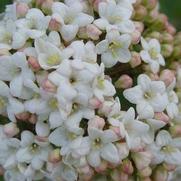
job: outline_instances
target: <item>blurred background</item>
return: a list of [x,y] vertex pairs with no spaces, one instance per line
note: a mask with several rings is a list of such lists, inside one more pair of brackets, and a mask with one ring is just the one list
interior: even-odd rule
[[[160,2],[160,7],[161,11],[168,15],[170,22],[176,26],[178,30],[181,30],[181,0],[159,0]],[[4,9],[6,4],[8,4],[12,2],[14,0],[0,0],[0,12],[3,12]]]

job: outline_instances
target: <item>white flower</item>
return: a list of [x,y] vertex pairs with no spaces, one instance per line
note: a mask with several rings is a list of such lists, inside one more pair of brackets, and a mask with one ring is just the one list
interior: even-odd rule
[[120,118],[116,119],[114,119],[114,116],[108,120],[112,126],[118,127],[120,132],[119,134],[124,138],[126,139],[126,142],[129,148],[135,148],[139,146],[141,142],[141,137],[148,132],[149,128],[149,126],[145,123],[136,119],[135,118],[135,112],[133,108],[129,108],[129,110],[123,114]]
[[102,2],[100,3],[99,4],[99,8],[98,6],[99,14],[100,18],[95,20],[94,23],[96,26],[103,30],[108,30],[111,28],[116,28],[119,32],[124,33],[131,33],[133,32],[135,28],[133,23],[130,19],[133,11],[128,8],[116,5],[116,3],[112,2]]
[[27,99],[31,97],[33,92],[34,91],[29,90],[28,88],[32,87],[30,86],[34,86],[36,87],[33,82],[35,79],[34,75],[30,68],[28,66],[25,54],[23,53],[18,52],[10,56],[2,56],[0,59],[0,79],[6,81],[10,81],[10,90],[12,95],[17,97]]
[[14,49],[18,49],[22,47],[25,43],[27,38],[25,33],[21,30],[17,30],[16,27],[15,23],[11,20],[9,20],[5,22],[0,25],[0,49],[9,49],[7,50]]
[[132,88],[130,88],[124,91],[123,94],[124,95],[126,99],[128,99],[131,103],[136,104],[136,109],[141,119],[145,119],[152,118],[154,114],[154,112],[162,112],[166,107],[168,103],[168,99],[164,82],[160,81],[151,81],[151,80],[147,75],[143,74],[139,75],[137,83],[138,83],[138,85]]
[[17,27],[25,32],[27,36],[33,39],[39,38],[45,34],[49,24],[50,18],[50,16],[44,16],[43,12],[40,10],[35,8],[31,8],[26,15],[26,17],[22,19],[18,19],[16,22]]
[[152,162],[155,164],[158,164],[164,162],[169,163],[167,164],[181,165],[181,151],[179,150],[181,147],[181,139],[179,138],[172,138],[170,134],[165,130],[161,130],[156,137],[156,139],[155,143],[149,146],[149,148],[154,157]]
[[23,131],[21,134],[21,143],[20,141],[21,146],[17,152],[16,157],[18,162],[21,163],[26,163],[30,165],[31,165],[32,169],[36,170],[40,170],[43,166],[45,161],[47,161],[48,155],[51,149],[48,142],[40,142],[30,131]]
[[89,163],[92,167],[98,167],[101,163],[101,158],[111,163],[118,164],[120,160],[119,159],[119,155],[116,146],[112,143],[118,140],[118,138],[114,132],[110,130],[101,130],[92,127],[88,129],[89,136],[90,148],[91,149],[87,157],[87,159]]
[[174,89],[176,84],[176,80],[174,80],[172,84],[167,87],[168,103],[167,108],[166,106],[167,113],[172,120],[175,116],[176,118],[179,112],[178,107],[179,100],[178,97],[176,93],[173,89]]
[[0,81],[0,114],[7,114],[8,118],[12,121],[16,121],[15,115],[19,113],[22,113],[24,110],[24,105],[19,101],[11,96],[9,87],[2,81]]
[[165,61],[162,55],[161,54],[161,49],[159,41],[156,39],[151,39],[147,42],[144,38],[141,38],[141,42],[143,49],[140,53],[140,55],[143,61],[149,64],[152,72],[155,73],[157,73],[159,71],[160,65],[165,66]]
[[52,8],[53,15],[54,19],[56,16],[56,20],[58,20],[61,25],[60,32],[62,36],[65,41],[70,41],[74,39],[80,27],[82,27],[86,26],[92,22],[93,21],[93,17],[89,15],[82,12],[82,7],[79,6],[79,4],[74,3],[70,6],[65,5],[64,3],[58,2],[54,2]]
[[126,63],[131,60],[131,54],[129,50],[129,47],[131,43],[131,38],[129,34],[120,35],[119,32],[112,30],[113,31],[109,31],[106,36],[106,39],[100,42],[96,45],[96,50],[98,54],[101,54],[101,61],[104,63],[105,67],[113,67],[117,62]]
[[41,67],[46,70],[53,69],[55,69],[59,67],[63,60],[67,59],[72,56],[72,52],[71,50],[67,48],[63,49],[62,50],[57,47],[53,44],[40,38],[35,40],[35,48],[37,52],[38,56],[38,60]]
[[104,96],[106,97],[110,97],[114,95],[116,92],[116,91],[113,85],[110,80],[105,79],[104,70],[104,66],[102,63],[100,66],[100,72],[99,74],[94,81],[93,86],[94,95],[101,101],[104,101]]

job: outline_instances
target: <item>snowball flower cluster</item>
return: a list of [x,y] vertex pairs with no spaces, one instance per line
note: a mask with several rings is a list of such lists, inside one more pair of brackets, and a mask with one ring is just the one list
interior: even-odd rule
[[173,65],[168,65],[168,69],[164,68],[167,63],[165,53],[162,49],[162,43],[173,40],[174,32],[173,27],[167,22],[163,25],[168,36],[164,40],[154,36],[156,33],[147,33],[148,27],[144,27],[144,22],[139,15],[145,11],[152,12],[152,23],[156,21],[153,11],[157,11],[156,3],[150,7],[149,2],[138,0],[66,0],[62,1],[44,0],[17,0],[12,4],[7,6],[0,24],[0,112],[1,116],[0,133],[0,169],[6,181],[32,181],[36,180],[59,181],[123,181],[136,180],[145,181],[153,179],[154,181],[167,180],[168,176],[177,166],[181,166],[181,127],[173,127],[180,124],[179,93],[175,88],[179,88],[179,70],[170,70]]

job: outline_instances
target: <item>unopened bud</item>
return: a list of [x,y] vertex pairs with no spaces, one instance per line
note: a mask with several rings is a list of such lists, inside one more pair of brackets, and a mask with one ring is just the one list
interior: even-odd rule
[[105,171],[106,171],[107,167],[108,167],[108,163],[106,161],[102,160],[100,165],[99,166],[95,168],[96,172],[101,173]]
[[30,65],[33,69],[33,70],[37,71],[41,69],[40,65],[37,59],[37,58],[30,56],[28,59],[29,66]]
[[36,124],[37,120],[37,116],[34,114],[32,114],[29,119],[29,122],[32,124]]
[[140,32],[141,34],[144,30],[144,26],[143,22],[135,21],[134,23],[136,30]]
[[122,171],[128,175],[132,175],[132,174],[134,170],[133,166],[131,161],[127,159],[123,160],[121,167],[121,171]]
[[149,167],[144,168],[143,170],[139,171],[139,175],[144,178],[147,177],[151,176],[152,172],[152,169]]
[[18,134],[19,133],[19,129],[15,123],[11,122],[5,125],[4,126],[4,132],[8,137],[12,137]]
[[140,65],[141,63],[141,58],[139,53],[135,52],[131,52],[132,56],[132,57],[129,63],[130,63],[131,67],[134,68]]
[[177,124],[173,125],[171,125],[169,129],[170,132],[173,137],[181,137],[181,125]]
[[104,129],[103,128],[105,125],[105,120],[102,118],[98,116],[93,117],[95,118],[89,120],[88,125],[88,127],[92,127],[100,129]]
[[165,124],[168,124],[170,120],[170,118],[163,112],[156,112],[154,116],[155,119],[163,121]]
[[115,83],[115,87],[121,89],[121,88],[124,89],[130,88],[133,84],[133,81],[131,77],[125,74],[121,76],[120,77]]
[[95,97],[96,98],[92,98],[89,100],[89,104],[92,108],[97,109],[101,107],[102,106],[102,102],[98,99]]
[[156,181],[167,181],[168,176],[168,172],[164,167],[160,165],[161,166],[159,166],[154,170],[153,175],[153,180]]
[[57,87],[49,80],[47,79],[43,81],[42,86],[43,89],[48,92],[55,93],[57,91]]
[[50,14],[52,10],[52,8],[53,0],[44,0],[41,6],[41,8],[44,14],[45,13],[46,14]]
[[173,51],[173,45],[169,44],[162,44],[161,48],[161,52],[163,56],[167,58],[167,57],[171,56],[171,55]]
[[48,157],[49,162],[54,163],[56,163],[60,161],[61,160],[60,149],[56,149],[52,151],[51,151],[49,155],[49,159]]
[[140,6],[137,6],[135,10],[134,19],[138,21],[143,20],[147,14],[147,9],[142,5],[138,5]]
[[169,34],[171,33],[164,32],[161,37],[163,38],[161,38],[163,43],[172,43],[174,38],[173,39],[173,35]]
[[161,36],[160,32],[154,31],[153,32],[149,34],[149,35],[150,38],[154,38],[158,40],[162,39],[161,38]]
[[167,32],[171,34],[172,35],[173,35],[177,32],[176,31],[175,27],[168,22],[166,24],[166,28]]
[[87,26],[87,33],[88,37],[92,39],[93,40],[98,40],[100,35],[103,33],[95,26],[96,25],[91,24]]
[[131,35],[132,40],[132,44],[138,44],[140,41],[141,37],[141,33],[137,30],[135,30]]
[[145,151],[141,152],[136,152],[132,154],[132,157],[137,169],[139,170],[143,170],[144,168],[148,167],[151,162],[151,154],[148,152]]
[[150,10],[155,8],[157,4],[157,0],[143,0],[143,5],[144,5]]
[[160,80],[162,80],[165,84],[167,87],[172,83],[173,83],[174,79],[175,81],[175,76],[174,72],[168,69],[166,69],[162,71],[160,76]]
[[57,15],[54,15],[51,19],[49,23],[49,29],[52,31],[59,31],[61,27],[61,19],[60,21],[58,17],[55,16]]
[[20,2],[22,3],[17,3],[16,6],[16,14],[18,18],[24,17],[27,13],[29,9],[28,5],[26,3]]
[[27,120],[30,118],[30,113],[26,112],[24,112],[22,113],[16,114],[16,118],[20,120],[26,121]]

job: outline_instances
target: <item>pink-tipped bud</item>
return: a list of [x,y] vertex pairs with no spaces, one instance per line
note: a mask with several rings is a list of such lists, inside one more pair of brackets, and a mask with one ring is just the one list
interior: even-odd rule
[[8,137],[12,137],[18,134],[19,133],[19,129],[15,123],[11,122],[5,125],[4,126],[4,132]]
[[100,129],[104,129],[103,128],[105,125],[105,120],[102,118],[98,116],[96,116],[88,122],[88,127],[92,127]]
[[105,171],[106,171],[107,167],[108,167],[108,163],[106,161],[102,160],[100,165],[98,165],[100,166],[95,168],[96,172],[101,173]]
[[47,79],[43,81],[42,86],[43,89],[48,92],[55,93],[56,93],[57,87],[49,80]]
[[87,166],[83,167],[79,169],[80,175],[79,174],[80,178],[79,180],[82,181],[91,181],[93,176],[94,176],[94,170],[89,167],[90,166]]
[[99,3],[104,2],[106,2],[106,0],[91,0],[91,2],[93,5],[94,10],[97,11],[98,11]]
[[101,107],[102,106],[102,102],[98,99],[95,97],[93,99],[92,97],[89,101],[90,108],[91,107],[95,109],[97,109]]
[[137,152],[136,154],[136,152],[132,154],[132,157],[137,169],[140,170],[142,170],[149,166],[149,165],[151,162],[152,155],[148,152],[144,151],[142,152]]
[[153,180],[156,181],[167,181],[168,175],[168,171],[162,166],[158,166],[154,171],[153,176]]
[[123,88],[121,89],[126,89],[132,87],[133,83],[133,81],[131,77],[129,75],[125,74],[121,76],[120,77],[115,83],[115,87],[120,89]]
[[141,37],[141,33],[137,30],[135,30],[131,35],[132,40],[132,44],[138,44],[140,41]]
[[167,124],[169,123],[170,119],[164,112],[156,112],[154,116],[155,119],[160,120]]
[[177,124],[175,125],[171,125],[169,129],[170,132],[173,137],[181,137],[181,125]]
[[86,29],[87,29],[87,33],[88,37],[92,39],[93,40],[98,40],[100,35],[102,34],[102,30],[101,32],[95,25],[91,24],[89,25],[88,25]]
[[37,118],[36,114],[32,114],[29,119],[29,122],[32,124],[36,124],[37,120]]
[[30,65],[33,69],[33,70],[37,71],[41,69],[40,65],[37,59],[37,58],[30,56],[28,59],[29,66]]
[[140,5],[135,8],[135,12],[134,19],[138,21],[143,20],[147,14],[148,13],[146,7],[142,6],[144,5]]
[[16,114],[16,118],[20,120],[26,121],[27,120],[30,118],[30,113],[26,112],[24,112],[22,113]]
[[172,35],[173,35],[177,32],[176,31],[175,27],[168,22],[166,24],[166,28],[167,32],[171,34]]
[[129,181],[129,176],[125,173],[121,172],[120,175],[119,181]]
[[52,151],[51,151],[49,155],[49,159],[48,157],[49,162],[53,163],[57,163],[57,162],[61,161],[60,149],[56,149]]
[[144,168],[143,170],[139,171],[139,174],[140,176],[146,178],[144,177],[148,177],[151,176],[152,172],[152,169],[149,167]]
[[52,31],[59,31],[61,27],[61,23],[60,22],[56,17],[52,17],[52,18],[49,23],[49,29]]
[[144,26],[143,22],[135,21],[134,23],[136,30],[140,32],[141,34],[144,30]]
[[121,167],[121,171],[122,171],[128,175],[132,175],[132,174],[134,170],[133,166],[131,161],[127,159],[123,160]]
[[41,8],[44,13],[46,14],[50,14],[52,9],[53,0],[44,0],[42,4],[41,3]]
[[132,57],[129,63],[130,63],[131,67],[134,68],[140,65],[141,63],[141,58],[139,53],[135,52],[131,52],[132,56]]
[[28,5],[25,3],[20,2],[22,3],[17,3],[16,6],[16,14],[18,18],[23,17],[26,15],[29,9]]
[[162,55],[166,58],[171,56],[173,51],[173,45],[171,44],[162,44],[161,49],[161,51]]
[[166,69],[162,71],[160,76],[160,80],[161,80],[166,84],[164,85],[169,86],[172,82],[173,84],[174,79],[175,81],[175,76],[174,72],[168,69]]

